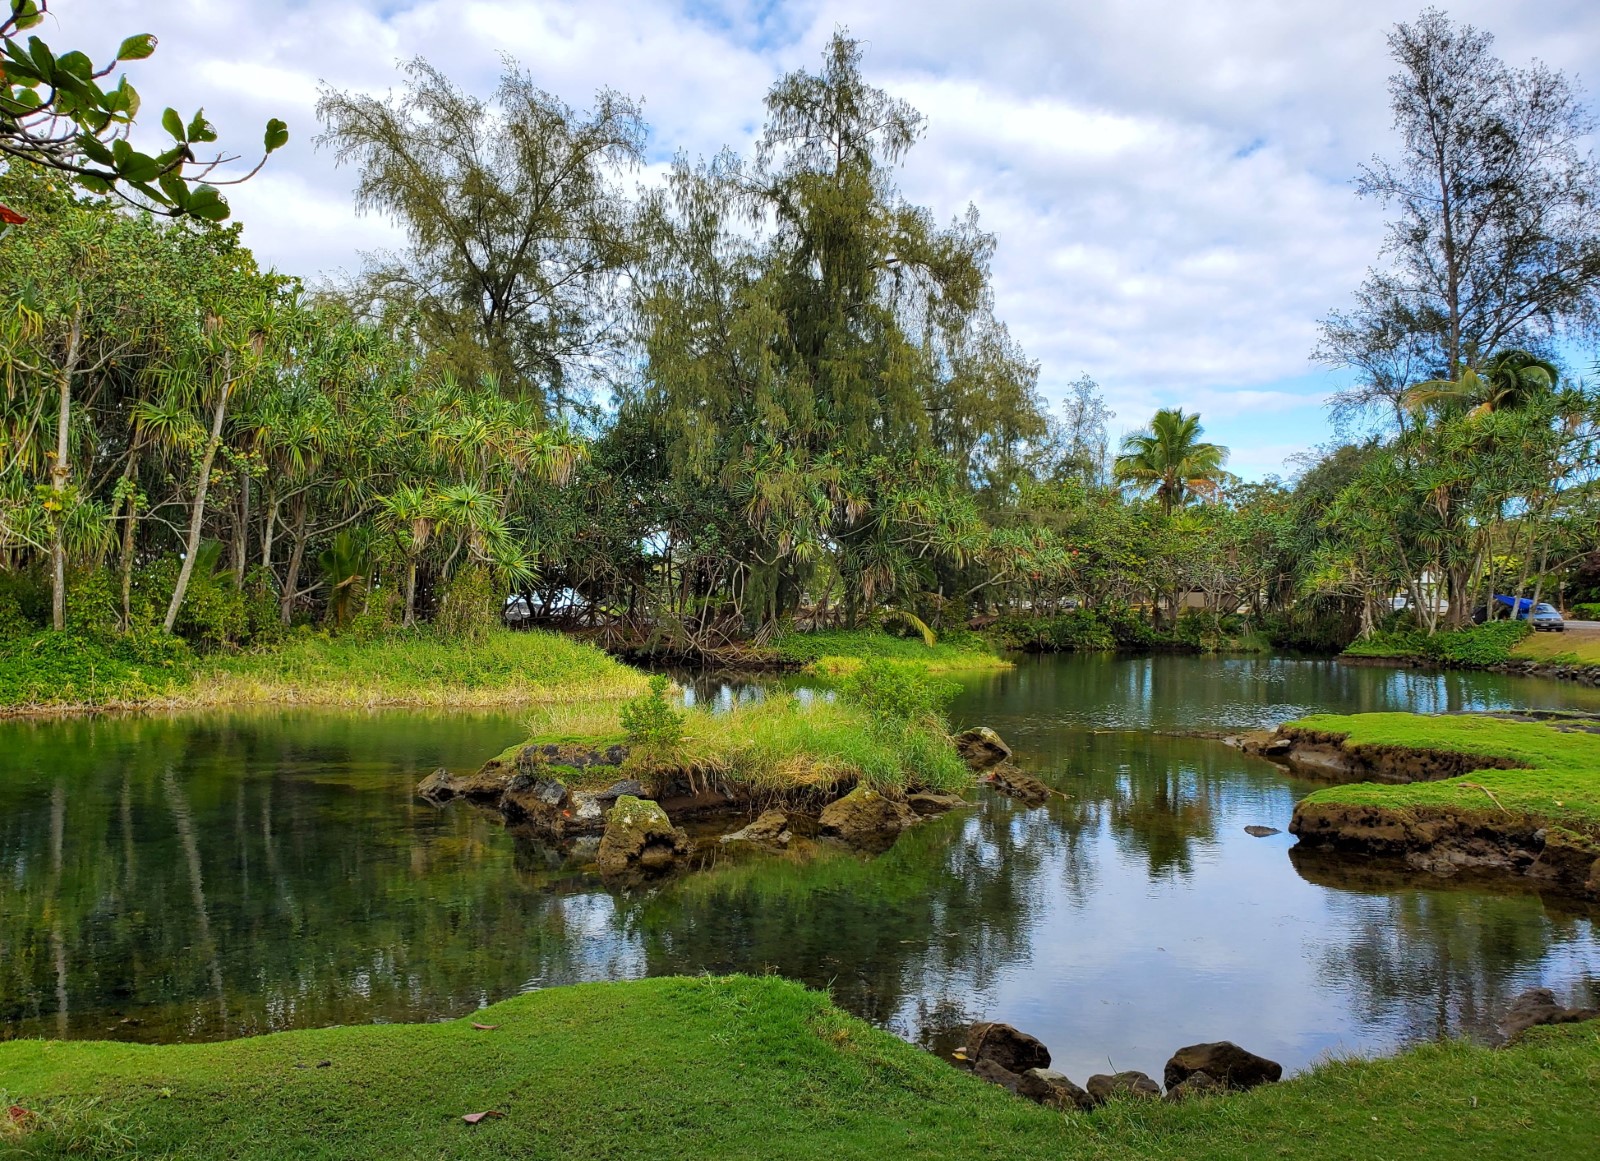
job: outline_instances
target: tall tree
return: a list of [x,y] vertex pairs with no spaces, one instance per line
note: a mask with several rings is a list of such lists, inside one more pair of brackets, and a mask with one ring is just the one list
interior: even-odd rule
[[1180,409],[1161,409],[1156,412],[1148,428],[1125,436],[1114,466],[1116,477],[1142,492],[1152,492],[1167,515],[1194,495],[1209,496],[1216,493],[1229,452],[1228,448],[1201,440],[1204,431],[1198,414],[1186,414]]
[[337,163],[358,167],[357,211],[385,214],[405,229],[409,249],[371,263],[365,273],[365,293],[415,315],[422,345],[442,352],[461,379],[495,378],[504,390],[554,412],[582,395],[583,369],[608,351],[616,339],[609,296],[619,273],[631,258],[630,206],[616,181],[621,171],[641,160],[645,128],[636,104],[611,91],[601,91],[592,110],[582,115],[535,85],[530,75],[508,62],[492,102],[480,101],[419,57],[405,66],[406,84],[398,100],[324,88],[317,109],[325,129],[316,141],[333,150]]
[[1600,170],[1586,143],[1595,126],[1571,80],[1539,63],[1513,69],[1492,54],[1492,36],[1429,7],[1414,23],[1397,25],[1388,42],[1398,69],[1388,83],[1401,150],[1395,159],[1376,158],[1358,173],[1357,192],[1397,211],[1385,242],[1386,267],[1370,271],[1353,310],[1331,314],[1323,323],[1319,359],[1361,373],[1366,380],[1352,397],[1355,402],[1394,401],[1417,379],[1455,380],[1502,348],[1544,351],[1552,341],[1600,322]]

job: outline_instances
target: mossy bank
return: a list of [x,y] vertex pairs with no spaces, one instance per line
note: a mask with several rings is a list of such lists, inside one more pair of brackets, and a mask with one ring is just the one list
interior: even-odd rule
[[1522,1044],[1498,1051],[1454,1042],[1423,1046],[1391,1060],[1330,1062],[1300,1077],[1240,1094],[1178,1103],[1115,1101],[1093,1113],[1057,1112],[1019,1099],[834,1008],[825,996],[775,978],[701,977],[563,987],[527,994],[448,1023],[330,1028],[227,1042],[157,1047],[91,1042],[24,1041],[0,1044],[4,1098],[23,1112],[5,1130],[17,1155],[43,1158],[93,1156],[254,1161],[407,1161],[425,1158],[782,1158],[1067,1161],[1077,1158],[1244,1159],[1590,1157],[1600,1124],[1592,1096],[1600,1085],[1600,1031],[1593,1025],[1533,1030]]
[[1317,715],[1284,725],[1274,737],[1253,747],[1303,773],[1336,779],[1342,783],[1315,792],[1297,804],[1290,829],[1305,847],[1400,859],[1434,873],[1488,872],[1524,875],[1555,888],[1594,897],[1600,889],[1600,719],[1562,714],[1425,715],[1383,713],[1345,716]]

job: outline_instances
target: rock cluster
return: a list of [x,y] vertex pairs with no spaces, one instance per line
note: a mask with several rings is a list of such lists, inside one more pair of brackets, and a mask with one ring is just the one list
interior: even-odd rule
[[[462,777],[440,768],[419,781],[417,795],[438,806],[460,798],[500,812],[506,822],[538,837],[569,860],[594,861],[607,881],[629,884],[657,878],[684,864],[694,844],[672,820],[742,812],[748,803],[736,787],[711,787],[707,776],[690,771],[652,770],[642,775],[651,785],[634,778],[621,778],[602,789],[574,789],[572,781],[591,782],[596,771],[622,767],[630,755],[627,746],[589,747],[578,744],[530,744],[491,760],[473,775]],[[794,811],[803,815],[804,835],[816,834],[874,854],[887,849],[910,825],[965,804],[959,796],[922,789],[900,795],[857,785],[814,815],[816,787],[802,787],[782,803],[718,840],[724,850],[792,850]],[[969,761],[987,762],[996,754],[1011,752],[991,729],[967,731]]]
[[[1050,1069],[1050,1052],[1040,1040],[1005,1023],[979,1022],[972,1025],[958,1061],[969,1067],[975,1076],[1050,1108],[1088,1111],[1112,1099],[1162,1099],[1163,1086],[1141,1071],[1091,1075],[1081,1088],[1062,1073]],[[1244,1090],[1281,1079],[1282,1066],[1225,1041],[1181,1047],[1167,1062],[1163,1075],[1166,1086],[1165,1099],[1172,1101]]]

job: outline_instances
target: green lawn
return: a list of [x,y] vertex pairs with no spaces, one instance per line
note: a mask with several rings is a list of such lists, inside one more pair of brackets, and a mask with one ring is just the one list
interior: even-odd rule
[[[495,1005],[473,1017],[495,1030],[475,1031],[468,1021],[408,1026],[368,1026],[295,1032],[217,1044],[158,1047],[82,1042],[0,1043],[5,1099],[35,1112],[34,1128],[12,1141],[14,1155],[312,1161],[323,1159],[547,1158],[842,1161],[896,1158],[1068,1161],[1075,1158],[1261,1159],[1591,1157],[1600,1127],[1600,1030],[1593,1025],[1536,1031],[1524,1045],[1498,1051],[1452,1043],[1424,1047],[1391,1061],[1330,1063],[1299,1079],[1239,1096],[1178,1104],[1120,1105],[1089,1115],[1052,1113],[971,1078],[921,1050],[839,1012],[821,995],[775,978],[659,979],[555,988]],[[462,1116],[489,1110],[505,1115],[469,1126]]]
[[262,650],[195,658],[180,647],[157,661],[129,660],[121,644],[43,632],[0,645],[0,709],[16,712],[109,708],[238,706],[256,704],[299,704],[359,708],[376,706],[487,707],[632,696],[645,689],[645,677],[593,647],[552,632],[495,630],[476,641],[448,638],[421,629],[370,638],[309,633],[293,635],[281,645]]
[[901,638],[877,630],[831,631],[786,634],[775,641],[774,648],[779,659],[790,664],[800,665],[808,672],[826,676],[844,675],[856,671],[865,661],[881,659],[913,665],[931,674],[1012,668],[1011,662],[996,654],[988,644],[974,634],[962,633],[938,640],[931,647],[919,637]]
[[1527,769],[1482,769],[1456,778],[1399,785],[1351,784],[1322,789],[1303,799],[1304,804],[1338,803],[1402,809],[1440,806],[1495,813],[1501,808],[1600,836],[1600,735],[1583,730],[1565,731],[1546,723],[1509,721],[1473,715],[1426,716],[1403,713],[1375,713],[1354,715],[1314,715],[1287,726],[1346,736],[1346,745],[1389,746],[1509,759]]
[[1600,666],[1600,631],[1570,628],[1560,633],[1543,632],[1531,634],[1512,650],[1512,659],[1525,659],[1548,663]]

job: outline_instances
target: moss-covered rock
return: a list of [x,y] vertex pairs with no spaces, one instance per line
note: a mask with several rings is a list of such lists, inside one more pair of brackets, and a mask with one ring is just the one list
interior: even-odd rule
[[675,828],[665,812],[657,803],[630,795],[622,795],[605,815],[605,828],[596,858],[597,868],[607,880],[623,885],[660,877],[678,869],[694,850],[685,830]]
[[856,848],[876,853],[886,849],[894,843],[902,831],[916,822],[918,817],[905,802],[864,786],[859,786],[848,794],[824,807],[820,817],[820,833],[826,837],[838,839]]

